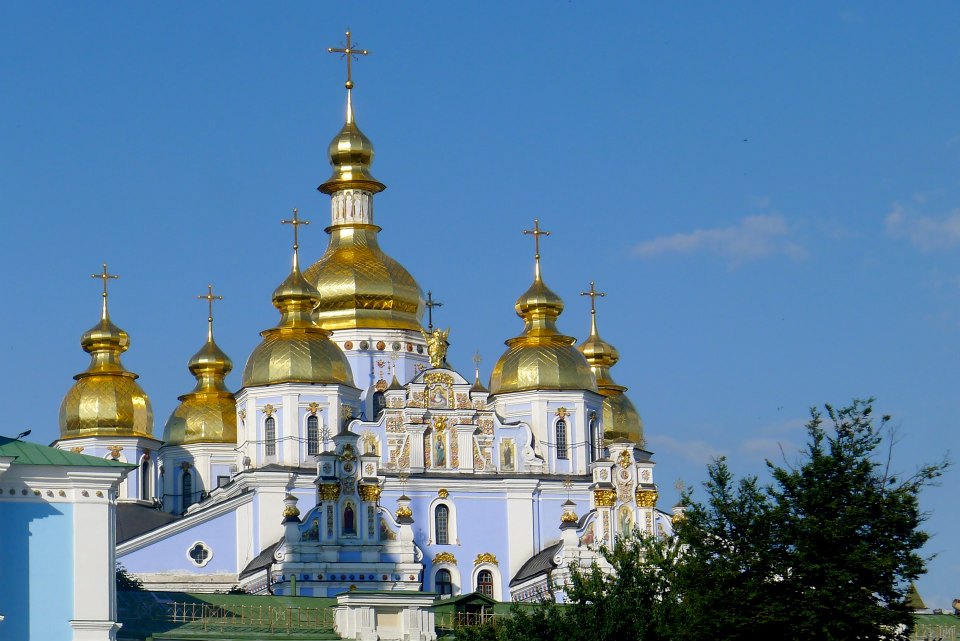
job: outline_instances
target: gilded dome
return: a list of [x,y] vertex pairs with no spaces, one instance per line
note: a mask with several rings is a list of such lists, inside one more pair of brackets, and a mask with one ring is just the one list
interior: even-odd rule
[[232,362],[213,340],[212,316],[208,320],[207,341],[188,363],[188,368],[198,382],[190,393],[179,396],[180,404],[172,413],[165,424],[163,439],[168,445],[198,443],[237,443],[236,398],[226,387],[224,379],[233,367]]
[[317,189],[323,193],[329,194],[341,189],[350,188],[364,189],[376,193],[386,188],[370,174],[370,169],[375,153],[372,142],[359,128],[351,117],[329,144],[328,155],[333,172],[330,178]]
[[281,313],[281,319],[276,327],[260,332],[263,339],[250,356],[243,371],[242,384],[245,388],[287,382],[354,385],[351,368],[344,354],[329,338],[329,332],[317,325],[313,317],[313,309],[320,301],[320,293],[301,275],[295,245],[294,264],[291,273],[273,293],[273,304]]
[[517,301],[515,307],[517,314],[526,322],[523,335],[505,341],[508,348],[497,362],[492,372],[490,382],[490,393],[494,395],[527,390],[557,389],[597,391],[596,381],[584,356],[574,347],[575,339],[558,333],[555,322],[563,309],[563,303],[559,296],[549,289],[541,279],[538,255],[534,283]]
[[386,328],[419,331],[421,327],[420,319],[424,309],[423,294],[418,284],[406,269],[380,249],[377,236],[380,228],[370,224],[349,224],[329,227],[330,242],[322,257],[305,271],[304,275],[320,294],[320,300],[315,310],[315,317],[319,326],[328,331],[350,328]]
[[639,446],[645,445],[642,420],[637,410],[625,393],[627,388],[615,383],[610,374],[610,368],[619,361],[619,353],[612,345],[601,338],[597,330],[595,307],[591,311],[591,326],[590,335],[579,347],[589,365],[596,380],[599,392],[605,397],[602,408],[602,421],[605,442],[624,438]]
[[60,438],[65,439],[93,436],[153,436],[153,415],[149,399],[136,381],[137,374],[125,370],[119,356],[130,347],[129,335],[111,322],[108,314],[106,292],[104,292],[101,320],[81,337],[81,346],[91,357],[88,369],[74,377],[76,381],[63,399],[59,414]]

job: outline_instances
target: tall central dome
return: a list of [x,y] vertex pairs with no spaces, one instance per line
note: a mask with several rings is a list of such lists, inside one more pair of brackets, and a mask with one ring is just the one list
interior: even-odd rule
[[348,77],[346,122],[328,146],[328,154],[333,173],[329,179],[319,186],[318,190],[331,196],[331,226],[326,229],[330,236],[329,245],[321,258],[304,271],[304,276],[320,293],[321,299],[315,310],[317,323],[325,330],[364,328],[420,330],[424,303],[422,291],[409,272],[380,248],[378,238],[379,227],[373,223],[373,195],[385,189],[385,185],[374,178],[370,172],[375,152],[372,143],[356,124],[352,106],[352,81]]

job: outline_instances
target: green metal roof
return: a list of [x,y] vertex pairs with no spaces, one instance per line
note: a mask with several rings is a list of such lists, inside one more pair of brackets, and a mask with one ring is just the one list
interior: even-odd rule
[[14,457],[12,464],[17,465],[48,465],[71,466],[107,467],[135,467],[134,465],[112,460],[66,451],[51,447],[0,436],[0,457]]

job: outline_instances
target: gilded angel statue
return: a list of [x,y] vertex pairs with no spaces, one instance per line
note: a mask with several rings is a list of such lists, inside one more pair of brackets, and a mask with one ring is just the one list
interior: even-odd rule
[[421,329],[421,333],[426,341],[427,350],[431,366],[435,368],[442,367],[445,361],[448,344],[447,343],[447,338],[451,329],[444,330],[437,328],[430,333]]

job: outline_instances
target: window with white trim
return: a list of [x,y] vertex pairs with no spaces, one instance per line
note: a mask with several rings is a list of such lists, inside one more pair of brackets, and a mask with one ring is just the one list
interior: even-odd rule
[[476,591],[493,599],[493,575],[491,571],[484,569],[477,574],[477,582]]
[[441,545],[449,545],[449,509],[445,504],[436,505],[435,512],[435,520],[436,544]]
[[558,459],[568,459],[568,453],[567,424],[563,418],[557,420],[555,424],[556,444],[556,455]]
[[434,590],[441,595],[453,595],[453,584],[451,572],[446,569],[441,569],[436,572]]
[[319,418],[314,414],[307,417],[307,455],[317,455],[319,452]]
[[276,419],[272,416],[268,416],[265,420],[264,426],[265,454],[267,456],[276,456]]

